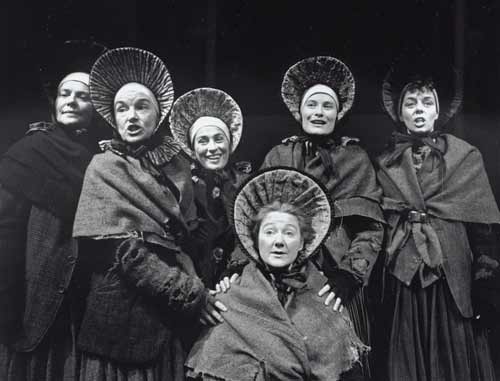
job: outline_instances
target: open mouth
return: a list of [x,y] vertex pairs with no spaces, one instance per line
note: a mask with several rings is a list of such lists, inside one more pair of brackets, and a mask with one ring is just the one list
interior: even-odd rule
[[128,133],[133,135],[137,134],[141,131],[141,127],[137,125],[129,125],[127,128]]
[[325,125],[326,123],[326,121],[322,120],[312,120],[311,123],[317,125]]
[[414,121],[415,125],[417,125],[417,126],[425,124],[425,118],[421,117],[417,117],[419,118],[415,118]]

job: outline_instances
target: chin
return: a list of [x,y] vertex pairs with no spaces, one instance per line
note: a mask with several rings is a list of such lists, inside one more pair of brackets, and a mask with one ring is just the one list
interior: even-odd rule
[[327,135],[331,134],[333,131],[333,129],[326,129],[322,127],[309,127],[302,130],[305,130],[303,131],[310,135],[319,135],[317,136]]

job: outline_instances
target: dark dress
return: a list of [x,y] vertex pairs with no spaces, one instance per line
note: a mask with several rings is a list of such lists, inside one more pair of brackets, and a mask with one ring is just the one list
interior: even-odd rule
[[[325,185],[334,203],[335,209],[334,229],[320,251],[316,260],[319,266],[335,285],[347,289],[346,293],[353,293],[353,299],[346,304],[357,333],[365,344],[370,344],[369,320],[364,288],[368,283],[372,269],[376,261],[383,240],[383,218],[379,203],[381,199],[381,191],[376,181],[375,172],[365,151],[358,145],[346,140],[341,144],[337,144],[331,139],[324,138],[320,143],[312,141],[306,137],[292,137],[284,140],[282,144],[274,147],[267,155],[261,167],[265,168],[276,166],[288,166],[307,172]],[[341,277],[349,280],[341,285],[336,282]]]
[[241,272],[242,267],[248,262],[236,245],[236,238],[229,222],[228,213],[230,213],[236,192],[240,184],[248,177],[251,170],[250,163],[244,162],[238,162],[225,168],[221,171],[209,171],[193,167],[192,175],[195,198],[198,215],[198,223],[191,233],[193,239],[192,246],[189,250],[193,259],[197,272],[207,287],[213,289],[218,281],[225,275],[231,276],[230,271]]
[[86,135],[69,130],[63,126],[43,122],[31,125],[27,135],[4,154],[0,166],[0,310],[0,379],[6,381],[78,379],[80,358],[75,345],[82,308],[82,298],[77,273],[78,247],[72,236],[72,225],[85,170],[92,157]]
[[384,261],[386,278],[383,313],[379,321],[380,331],[387,341],[377,349],[387,349],[385,375],[380,379],[419,381],[444,380],[495,380],[485,331],[475,316],[471,294],[498,277],[498,254],[487,241],[492,239],[488,225],[500,223],[500,215],[492,194],[479,151],[474,147],[455,137],[443,134],[435,138],[432,150],[428,145],[395,145],[378,159],[378,178],[384,190],[384,207],[389,225]]
[[193,328],[197,323],[201,309],[210,297],[201,280],[196,276],[193,263],[183,249],[183,242],[187,235],[190,216],[195,219],[188,159],[182,155],[179,146],[167,136],[158,141],[133,149],[117,141],[112,141],[103,153],[95,156],[87,171],[75,222],[74,235],[83,241],[92,240],[93,248],[82,254],[91,275],[90,290],[78,340],[78,347],[83,350],[81,380],[182,380],[184,376],[183,365],[186,351],[183,341],[183,330]]

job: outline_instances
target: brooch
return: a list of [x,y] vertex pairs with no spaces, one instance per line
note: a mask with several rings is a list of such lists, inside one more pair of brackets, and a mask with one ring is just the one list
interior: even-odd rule
[[219,198],[221,193],[221,189],[217,186],[213,188],[212,193],[212,198],[214,199]]

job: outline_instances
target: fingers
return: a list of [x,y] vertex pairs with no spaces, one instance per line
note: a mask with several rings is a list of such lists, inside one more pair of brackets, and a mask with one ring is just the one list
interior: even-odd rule
[[324,303],[326,305],[331,305],[329,304],[333,301],[335,297],[335,293],[331,292],[330,292],[327,297]]
[[341,304],[339,311],[340,312],[342,312],[344,308],[343,304],[342,306]]
[[209,290],[209,295],[215,295],[219,293],[221,291],[217,291],[217,289],[215,290]]
[[320,297],[327,293],[327,292],[330,291],[330,287],[331,288],[330,285],[327,284],[319,291],[318,296],[320,296]]
[[238,273],[234,273],[230,278],[230,283],[234,283],[237,279],[238,281],[239,276]]
[[200,322],[204,325],[209,326],[215,326],[217,323],[217,321],[212,317],[208,311],[204,310],[200,318]]
[[215,289],[217,293],[220,293],[222,290],[219,284],[216,284],[216,285]]
[[214,304],[215,307],[219,310],[225,312],[227,312],[228,309],[227,308],[221,301],[217,300],[216,300]]
[[213,309],[209,311],[210,315],[211,318],[214,319],[214,325],[218,324],[219,323],[223,323],[224,321],[223,317],[222,316],[216,309]]
[[334,305],[333,310],[336,311],[340,311],[341,303],[341,299],[339,298],[337,298]]
[[228,277],[226,275],[223,279],[223,283],[225,284],[226,288],[227,291],[230,287],[230,281]]

